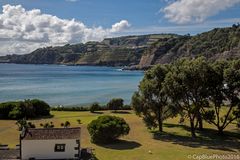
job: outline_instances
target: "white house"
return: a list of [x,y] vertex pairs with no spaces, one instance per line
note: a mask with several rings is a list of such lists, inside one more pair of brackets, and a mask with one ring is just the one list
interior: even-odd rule
[[80,133],[81,129],[79,127],[77,128],[39,128],[35,129],[31,128],[27,129],[20,137],[20,156],[22,160],[35,159],[79,159],[80,157]]

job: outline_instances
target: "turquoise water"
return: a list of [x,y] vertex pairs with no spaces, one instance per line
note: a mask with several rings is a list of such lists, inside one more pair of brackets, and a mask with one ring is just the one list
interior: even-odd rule
[[41,99],[52,105],[82,105],[91,103],[97,101],[95,102],[105,103],[111,99],[111,98],[120,97],[124,99],[125,103],[129,103],[133,92],[137,90],[138,85],[143,76],[143,72],[137,71],[122,71],[118,68],[108,67],[82,66],[72,66],[52,65],[8,64],[0,64],[0,102],[14,100],[31,99],[36,98]]

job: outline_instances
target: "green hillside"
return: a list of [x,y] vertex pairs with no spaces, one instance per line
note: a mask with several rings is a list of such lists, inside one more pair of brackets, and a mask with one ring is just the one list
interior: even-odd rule
[[210,31],[193,36],[187,35],[165,34],[142,35],[138,36],[129,36],[113,38],[107,38],[100,42],[90,42],[71,45],[69,44],[63,46],[40,48],[26,55],[11,55],[0,57],[0,62],[32,64],[57,64],[80,65],[93,65],[116,66],[132,66],[132,68],[143,68],[160,63],[169,63],[181,57],[193,57],[204,56],[212,60],[221,59],[232,59],[240,57],[240,24],[225,28],[217,28]]

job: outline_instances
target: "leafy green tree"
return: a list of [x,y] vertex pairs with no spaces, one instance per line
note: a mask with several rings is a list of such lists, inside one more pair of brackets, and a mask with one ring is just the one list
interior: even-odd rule
[[136,91],[132,97],[132,106],[136,113],[138,115],[143,117],[143,120],[148,128],[158,128],[161,133],[163,130],[163,120],[167,118],[172,115],[173,111],[172,113],[171,107],[168,104],[168,97],[163,89],[163,84],[165,77],[168,72],[168,70],[166,66],[160,65],[158,65],[153,68],[145,73],[143,80],[140,83],[139,88],[137,93]]
[[34,109],[32,102],[31,104],[31,100],[27,99],[25,100],[23,101],[25,102],[20,102],[20,105],[23,105],[23,109],[24,117],[27,119],[36,117],[36,113],[35,110],[36,112],[35,107]]
[[40,100],[35,99],[33,100],[27,100],[14,102],[10,102],[0,103],[0,119],[17,119],[26,118],[26,119],[39,117],[42,116],[50,115],[50,106],[46,103],[45,102]]
[[41,100],[36,99],[32,99],[31,101],[30,99],[30,102],[35,110],[35,114],[39,116],[46,116],[50,115],[50,106],[45,102]]
[[[211,78],[208,83],[208,87],[209,99],[210,103],[208,108],[202,108],[202,110],[205,120],[211,124],[215,125],[217,127],[219,134],[223,134],[223,130],[232,122],[240,118],[240,101],[239,97],[240,87],[240,60],[236,61],[230,62],[223,61],[221,62],[217,62],[212,65],[213,71],[209,77],[211,77]],[[221,113],[225,113],[222,111],[224,111],[227,113],[223,114]]]
[[210,69],[209,65],[204,58],[198,58],[192,60],[186,59],[182,59],[178,61],[172,65],[171,70],[167,75],[164,83],[165,91],[171,99],[175,106],[181,111],[186,112],[187,115],[190,121],[191,131],[192,137],[196,137],[195,130],[199,122],[201,129],[202,127],[202,116],[200,112],[200,109],[208,104],[207,97],[208,99],[207,88],[207,80],[209,75],[208,73]]
[[96,102],[92,104],[89,109],[91,113],[95,113],[93,112],[100,110],[101,105],[100,107],[99,103]]
[[120,110],[122,107],[123,109],[124,101],[122,98],[113,98],[115,99],[111,99],[108,103],[107,105],[108,109],[116,111],[116,110]]
[[18,119],[23,118],[23,112],[21,107],[15,106],[17,107],[15,107],[9,112],[8,117],[11,119]]
[[114,141],[119,137],[128,134],[130,130],[130,128],[129,126],[124,119],[119,117],[106,115],[107,116],[101,116],[94,120],[89,124],[87,128],[89,133],[91,137],[91,141],[94,143],[110,143]]

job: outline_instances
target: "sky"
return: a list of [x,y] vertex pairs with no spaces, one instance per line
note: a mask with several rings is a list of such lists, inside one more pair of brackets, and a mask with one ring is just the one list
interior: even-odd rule
[[0,0],[0,55],[15,54],[23,54],[28,53],[40,47],[65,45],[66,44],[84,43],[88,41],[100,41],[107,37],[112,37],[128,35],[153,34],[160,33],[192,34],[193,35],[219,27],[227,27],[240,22],[240,0],[117,0],[28,0]]

